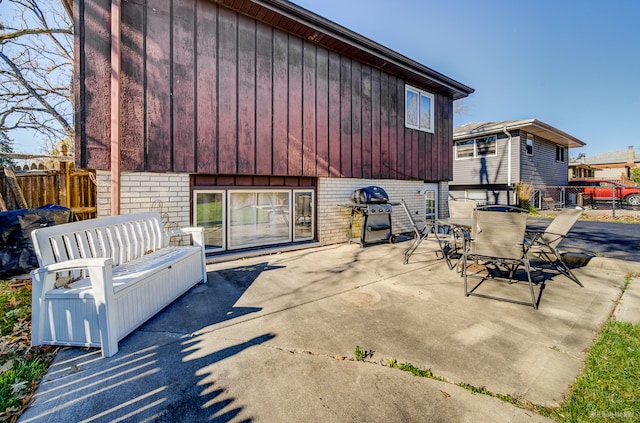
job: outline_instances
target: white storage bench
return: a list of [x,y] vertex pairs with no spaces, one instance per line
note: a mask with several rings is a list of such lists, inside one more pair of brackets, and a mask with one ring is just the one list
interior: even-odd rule
[[[166,233],[159,213],[149,212],[99,218],[37,229],[31,234],[39,265],[38,269],[32,271],[32,345],[53,345],[101,347],[103,356],[108,357],[117,353],[119,341],[196,284],[207,280],[204,249],[204,228],[185,228]],[[191,234],[192,245],[169,246],[169,236]]]

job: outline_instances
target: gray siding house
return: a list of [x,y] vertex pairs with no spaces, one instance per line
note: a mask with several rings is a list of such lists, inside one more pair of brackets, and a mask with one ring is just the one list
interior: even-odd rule
[[535,186],[548,185],[568,185],[568,149],[585,146],[584,142],[562,131],[536,119],[526,120],[472,123],[454,128],[453,141],[453,179],[449,184],[450,197],[471,199],[488,204],[517,204],[516,189],[519,182],[531,183]]

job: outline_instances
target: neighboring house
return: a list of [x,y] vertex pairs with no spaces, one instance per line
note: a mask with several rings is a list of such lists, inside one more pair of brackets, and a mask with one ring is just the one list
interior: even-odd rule
[[572,158],[569,163],[569,171],[568,175],[570,180],[575,179],[593,179],[595,176],[595,169],[590,165],[586,163],[586,157],[582,152],[574,159]]
[[626,183],[630,177],[631,169],[640,166],[640,153],[635,152],[633,146],[629,146],[626,151],[623,150],[611,151],[596,155],[585,157],[584,162],[594,170],[593,178],[600,179],[605,179],[620,180]]
[[455,198],[467,198],[491,204],[517,204],[516,189],[519,182],[529,183],[535,186],[553,186],[568,185],[568,149],[585,146],[584,142],[562,131],[536,119],[475,123],[459,126],[454,129],[453,164],[453,178],[449,185],[450,195]]
[[[350,210],[339,205],[350,202],[353,190],[375,184],[385,189],[393,201],[406,200],[419,222],[446,202],[448,181],[452,178],[452,101],[469,96],[473,89],[292,3],[282,0],[185,0],[142,2],[114,2],[110,0],[77,0],[73,2],[76,51],[75,99],[76,109],[76,161],[79,166],[97,170],[99,215],[161,209],[169,223],[204,225],[207,229],[207,252],[221,253],[296,244],[345,242]],[[394,233],[412,230],[401,207],[393,211]]]

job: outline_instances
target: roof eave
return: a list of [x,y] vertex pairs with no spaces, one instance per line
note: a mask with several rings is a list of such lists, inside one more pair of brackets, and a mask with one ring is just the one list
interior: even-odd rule
[[473,93],[474,89],[465,85],[377,43],[344,27],[286,0],[250,0],[256,4],[274,12],[282,14],[288,18],[317,31],[346,43],[367,54],[386,61],[407,71],[417,76],[434,82],[448,89],[454,100],[462,99]]
[[454,134],[453,139],[458,140],[467,138],[470,136],[479,136],[493,134],[507,130],[523,130],[546,139],[556,144],[569,148],[577,148],[585,146],[586,143],[554,127],[536,119],[503,122],[498,122],[496,125],[484,127],[480,130],[472,130]]

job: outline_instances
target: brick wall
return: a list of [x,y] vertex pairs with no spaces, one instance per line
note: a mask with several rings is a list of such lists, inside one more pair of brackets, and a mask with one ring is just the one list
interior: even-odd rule
[[[391,202],[400,202],[403,198],[419,228],[425,224],[424,207],[423,181],[382,180],[347,178],[319,178],[317,191],[318,241],[328,244],[345,242],[349,225],[350,209],[338,205],[351,203],[351,194],[357,189],[371,185],[381,186],[387,193]],[[144,211],[160,211],[167,228],[190,226],[190,197],[189,174],[179,173],[126,172],[121,175],[121,215]],[[97,171],[98,209],[98,216],[108,216],[110,212],[110,173],[106,171]],[[402,206],[398,205],[393,207],[392,220],[392,230],[394,234],[413,232],[413,228]],[[440,215],[446,208],[448,189],[446,183],[441,183],[439,187]],[[358,214],[354,220],[353,237],[359,238],[361,218]]]
[[[367,186],[374,185],[383,188],[387,193],[391,202],[399,202],[404,199],[414,219],[420,228],[425,224],[424,207],[424,197],[423,193],[424,185],[422,181],[381,180],[369,179],[340,178],[319,178],[317,191],[318,241],[328,244],[346,242],[351,209],[340,207],[339,204],[351,204],[351,194],[357,189]],[[396,234],[406,232],[412,232],[413,228],[402,206],[393,206],[392,221],[392,232]],[[353,238],[359,238],[361,218],[359,214],[354,221]]]
[[[127,214],[148,211],[157,211],[161,213],[167,229],[190,226],[190,197],[189,174],[185,173],[126,172],[121,174],[121,185],[120,214]],[[106,171],[96,171],[98,199],[97,197],[97,211],[98,217],[110,215],[110,172]]]

